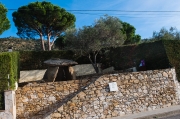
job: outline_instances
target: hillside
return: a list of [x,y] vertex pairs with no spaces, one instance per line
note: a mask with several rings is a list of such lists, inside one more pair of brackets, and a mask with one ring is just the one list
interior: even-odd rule
[[9,46],[10,47],[13,47],[13,51],[25,51],[32,50],[37,51],[41,50],[41,42],[38,40],[26,40],[18,38],[12,37],[8,37],[6,38],[0,38],[0,52],[8,51]]

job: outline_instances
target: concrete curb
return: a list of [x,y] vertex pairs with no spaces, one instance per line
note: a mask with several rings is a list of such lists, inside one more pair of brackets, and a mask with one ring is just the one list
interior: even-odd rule
[[180,114],[180,105],[175,105],[173,106],[167,107],[154,110],[150,111],[144,111],[139,113],[131,114],[123,116],[116,117],[110,118],[108,119],[154,119],[167,117],[172,116],[178,114]]
[[134,118],[137,119],[154,119],[167,117],[172,116],[178,114],[180,114],[180,110],[175,110],[177,111],[172,111],[158,114],[146,116],[144,117]]

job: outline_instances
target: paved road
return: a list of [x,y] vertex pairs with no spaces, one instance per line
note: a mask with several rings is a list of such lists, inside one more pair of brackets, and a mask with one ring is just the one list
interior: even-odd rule
[[180,114],[178,114],[176,115],[163,118],[159,118],[162,119],[180,119]]

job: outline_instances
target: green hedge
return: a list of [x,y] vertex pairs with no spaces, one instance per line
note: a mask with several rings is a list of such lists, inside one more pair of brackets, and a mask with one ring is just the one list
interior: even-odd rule
[[[19,68],[18,70],[19,64],[19,53],[17,52],[3,52],[5,53],[0,53],[0,110],[4,110],[5,109],[4,105],[5,107],[4,98],[4,90],[6,90],[11,89],[11,90],[15,89],[15,82],[19,81],[18,80],[19,74]],[[8,77],[8,73],[9,75],[9,80]],[[8,86],[9,83],[9,88]]]
[[[100,55],[100,53],[97,58],[97,62],[99,62],[103,64],[103,68],[108,68],[106,67],[114,66],[116,70],[123,70],[132,67],[136,66],[138,68],[141,60],[144,59],[146,64],[146,69],[148,70],[161,69],[168,68],[169,66],[169,62],[162,41],[154,41],[156,42],[143,43],[138,45],[134,45],[124,46],[116,48],[109,48],[102,50],[104,53]],[[61,50],[63,51],[21,51],[20,54],[20,70],[27,70],[44,69],[48,67],[42,62],[51,58],[71,59],[78,62],[80,64],[86,64],[91,62],[89,60],[87,56],[78,57],[71,51],[65,51]]]
[[172,67],[175,67],[176,72],[178,80],[180,81],[180,41],[178,40],[164,40],[163,42],[165,47],[168,58],[170,63]]
[[154,41],[156,42],[145,43],[138,45],[136,52],[136,56],[134,56],[138,59],[137,60],[139,66],[140,60],[144,58],[146,63],[146,69],[149,70],[163,69],[168,68],[170,67],[168,58],[162,41]]
[[157,41],[155,42],[143,43],[138,45],[134,45],[124,46],[116,48],[110,48],[108,52],[104,55],[102,59],[103,59],[102,63],[106,66],[104,67],[114,66],[116,70],[122,70],[136,66],[137,68],[138,69],[140,62],[143,58],[145,61],[146,69],[149,70],[162,69],[169,68],[169,62],[162,41]]
[[43,69],[47,68],[47,66],[43,63],[44,61],[49,59],[52,58],[70,59],[73,59],[74,53],[71,51],[20,51],[20,70],[28,70]]
[[[8,88],[8,81],[9,83],[9,89],[14,89],[15,87],[15,82],[19,81],[18,80],[19,74],[18,66],[19,68],[19,53],[17,52],[3,52],[5,53],[0,53],[0,82],[1,80],[0,87],[0,91],[7,90]],[[9,75],[9,80],[8,77],[8,73]]]

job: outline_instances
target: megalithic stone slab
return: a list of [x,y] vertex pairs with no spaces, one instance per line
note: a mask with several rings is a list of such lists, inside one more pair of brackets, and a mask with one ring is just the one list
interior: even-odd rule
[[75,80],[76,79],[76,75],[73,67],[71,66],[69,66],[69,72],[72,80]]
[[43,80],[46,82],[54,82],[56,78],[59,68],[58,66],[49,66],[46,72]]

